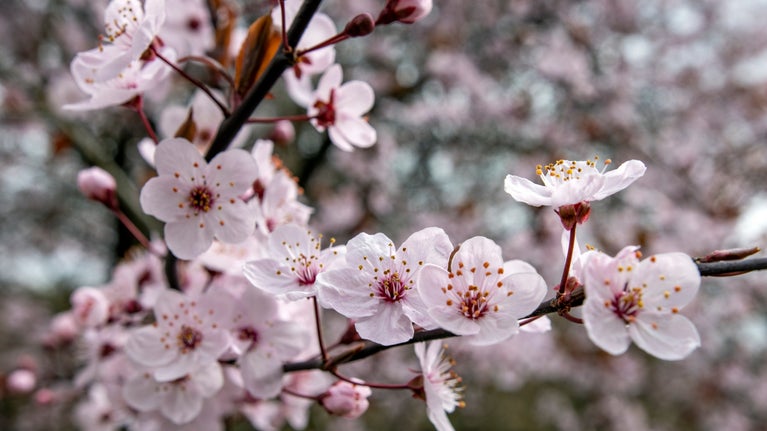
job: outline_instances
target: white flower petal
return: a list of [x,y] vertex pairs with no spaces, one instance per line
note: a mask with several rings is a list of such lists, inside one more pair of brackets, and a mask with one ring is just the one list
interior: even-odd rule
[[676,314],[664,314],[642,313],[633,324],[629,325],[629,333],[637,346],[654,356],[666,360],[680,360],[686,357],[695,349],[700,346],[700,337],[694,325],[686,317]]
[[592,342],[602,349],[613,355],[618,355],[624,353],[628,348],[631,342],[625,322],[619,318],[599,300],[590,299],[587,297],[586,302],[583,308],[583,319],[588,335]]
[[519,202],[525,203],[529,205],[538,207],[551,205],[551,198],[552,190],[546,187],[535,183],[527,179],[512,175],[507,175],[504,185],[505,192],[511,195],[513,199]]

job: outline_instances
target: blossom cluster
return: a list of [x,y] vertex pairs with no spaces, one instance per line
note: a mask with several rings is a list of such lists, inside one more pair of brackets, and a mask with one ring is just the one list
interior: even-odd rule
[[[219,47],[237,56],[235,86],[225,93],[200,84],[188,107],[163,112],[160,140],[145,117],[143,99],[169,85],[171,75],[199,82],[183,71],[180,59],[202,57],[214,49],[212,20],[202,2],[192,2],[184,17],[196,26],[181,26],[172,0],[112,0],[105,11],[105,35],[97,48],[77,55],[71,66],[77,84],[90,98],[67,107],[77,111],[123,105],[140,113],[150,136],[138,149],[156,173],[142,186],[139,199],[142,211],[163,223],[162,239],[145,240],[145,250],[118,264],[108,285],[79,287],[71,296],[72,309],[57,316],[49,342],[55,345],[79,337],[88,354],[74,384],[88,393],[74,413],[84,429],[222,429],[224,418],[242,414],[259,429],[279,429],[285,422],[298,429],[308,426],[308,408],[315,402],[331,414],[354,419],[366,412],[373,389],[405,389],[426,402],[428,417],[439,431],[453,429],[446,414],[463,405],[460,382],[439,342],[415,343],[419,339],[462,337],[472,347],[500,344],[524,330],[543,333],[550,329],[540,307],[555,304],[563,317],[584,324],[589,339],[613,356],[625,352],[632,341],[649,354],[665,360],[682,360],[701,344],[694,325],[678,312],[695,298],[701,279],[693,260],[681,253],[656,254],[642,260],[637,246],[627,246],[614,257],[594,249],[580,251],[575,230],[591,218],[591,204],[629,187],[645,173],[645,164],[633,159],[612,170],[596,168],[597,162],[562,160],[535,168],[544,185],[511,174],[505,178],[505,190],[515,200],[534,206],[551,206],[562,222],[565,264],[560,284],[548,283],[531,264],[521,259],[505,259],[502,248],[492,239],[477,235],[455,244],[441,227],[427,227],[413,233],[398,246],[385,233],[360,233],[341,245],[310,227],[312,208],[301,201],[298,181],[275,154],[275,141],[236,135],[225,149],[216,149],[216,141],[248,94],[247,66],[254,33],[281,44],[301,13],[298,2],[282,2],[229,46]],[[292,65],[282,73],[288,94],[307,115],[279,118],[283,125],[290,120],[307,121],[343,152],[374,146],[379,136],[365,116],[373,108],[375,97],[371,85],[357,80],[344,83],[341,65],[335,63],[334,43],[370,33],[376,25],[417,22],[431,11],[431,1],[388,0],[375,21],[367,14],[358,15],[340,33],[329,16],[316,12],[306,24],[305,36],[292,48]],[[384,385],[342,375],[337,366],[368,346],[386,347],[413,343],[421,371],[404,385]],[[82,173],[79,186],[87,195],[120,214],[113,181],[100,170]],[[322,319],[330,313],[347,321],[348,329],[332,347],[325,346]],[[582,319],[569,313],[577,293],[583,293]],[[349,346],[338,358],[332,353]]]

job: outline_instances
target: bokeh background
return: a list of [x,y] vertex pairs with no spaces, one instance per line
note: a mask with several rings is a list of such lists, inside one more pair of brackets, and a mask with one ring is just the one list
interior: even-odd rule
[[[767,53],[767,2],[760,0],[583,0],[579,1],[529,0],[436,0],[431,15],[413,26],[393,25],[336,47],[345,78],[368,81],[376,91],[376,106],[369,116],[380,137],[374,148],[343,154],[307,124],[296,124],[296,140],[277,148],[284,162],[298,176],[305,192],[302,201],[316,209],[310,224],[342,242],[359,232],[383,232],[398,242],[423,226],[442,226],[456,243],[476,235],[488,236],[503,246],[506,257],[530,261],[551,285],[557,284],[562,262],[559,219],[549,210],[519,205],[503,192],[503,178],[509,173],[533,178],[536,164],[563,158],[640,159],[649,167],[644,177],[620,195],[593,205],[591,221],[579,233],[581,240],[611,254],[632,243],[649,253],[682,251],[696,257],[720,248],[763,246],[767,237]],[[68,297],[74,287],[104,284],[133,242],[107,210],[79,195],[75,182],[77,171],[94,163],[118,170],[138,185],[152,173],[135,148],[145,133],[136,114],[122,107],[81,114],[61,111],[62,104],[82,99],[68,72],[73,55],[96,45],[106,0],[3,0],[0,6],[0,358],[0,376],[22,367],[33,367],[39,382],[30,394],[0,391],[0,429],[75,429],[69,418],[71,403],[50,402],[38,393],[72,376],[77,362],[77,346],[63,352],[44,347],[51,315],[68,307]],[[699,297],[685,311],[700,330],[703,346],[682,362],[661,362],[634,348],[621,357],[608,356],[590,343],[583,328],[554,318],[554,331],[543,335],[524,334],[502,345],[479,349],[448,339],[457,372],[464,378],[467,407],[450,416],[456,429],[543,430],[759,430],[767,423],[767,276],[757,273],[728,278],[705,279]],[[374,392],[370,411],[359,421],[337,420],[315,408],[311,429],[365,430],[430,430],[423,404],[402,393]],[[415,364],[411,350],[390,352],[349,368],[363,377],[394,381]],[[322,8],[339,26],[358,13],[379,11],[384,0],[326,0]],[[167,104],[186,104],[193,91],[181,81],[147,106],[155,120]],[[278,86],[263,115],[301,113]],[[269,10],[269,1],[238,1],[242,27]],[[246,146],[269,133],[265,128],[252,128]],[[250,429],[245,420],[234,418],[229,429]],[[137,188],[121,190],[135,202]]]

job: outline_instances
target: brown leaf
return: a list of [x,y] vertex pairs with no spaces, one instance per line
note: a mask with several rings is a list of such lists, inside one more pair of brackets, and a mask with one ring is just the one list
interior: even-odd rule
[[197,128],[196,124],[193,119],[193,108],[190,108],[188,115],[184,122],[180,125],[176,132],[175,131],[174,137],[179,138],[185,138],[192,143],[196,135]]
[[235,7],[227,0],[208,0],[208,7],[212,18],[215,31],[215,49],[211,53],[211,57],[217,60],[218,62],[226,67],[229,63],[229,47],[231,43],[232,35],[236,25],[237,17],[237,13]]
[[280,33],[276,31],[272,23],[271,15],[265,15],[255,21],[250,27],[246,38],[238,54],[235,65],[235,90],[240,96],[244,96],[264,71],[280,47],[281,41]]

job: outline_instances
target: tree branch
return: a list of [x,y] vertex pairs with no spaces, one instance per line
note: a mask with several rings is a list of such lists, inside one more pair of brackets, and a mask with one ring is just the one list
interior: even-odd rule
[[288,48],[283,46],[274,57],[264,72],[236,109],[222,123],[205,157],[207,161],[211,160],[219,153],[227,149],[233,139],[285,71],[294,64],[294,50],[305,30],[318,8],[322,0],[305,0],[296,16],[287,34]]

